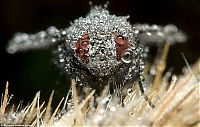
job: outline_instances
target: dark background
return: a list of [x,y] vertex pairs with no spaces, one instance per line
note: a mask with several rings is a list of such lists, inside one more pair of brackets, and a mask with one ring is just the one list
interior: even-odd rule
[[[30,1],[26,0],[1,0],[0,9],[0,76],[0,92],[2,93],[5,87],[6,81],[9,81],[9,93],[15,94],[12,100],[12,103],[16,103],[23,99],[25,103],[31,100],[39,89],[41,92],[42,101],[47,99],[53,89],[55,90],[55,97],[54,101],[56,105],[60,99],[67,94],[70,83],[66,76],[62,76],[56,68],[51,61],[51,52],[47,50],[39,51],[30,51],[22,53],[18,53],[13,55],[7,54],[5,50],[5,46],[14,33],[19,32],[34,33],[47,28],[53,25],[60,29],[63,28],[68,27],[70,22],[81,16],[85,16],[90,10],[89,1],[85,0],[34,0]],[[190,64],[192,64],[199,58],[200,54],[200,0],[162,0],[158,1],[132,0],[111,0],[108,9],[112,14],[121,15],[130,15],[130,23],[145,23],[163,25],[170,24],[174,24],[188,35],[188,41],[183,44],[177,44],[170,48],[167,65],[168,67],[173,67],[174,73],[179,74],[185,63],[180,53],[183,52]],[[102,5],[107,2],[103,0],[93,0],[93,5]]]

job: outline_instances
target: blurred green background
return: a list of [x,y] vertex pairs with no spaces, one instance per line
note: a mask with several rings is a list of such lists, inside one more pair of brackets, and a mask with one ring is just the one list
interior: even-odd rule
[[[43,101],[47,100],[52,90],[55,90],[55,95],[54,104],[57,105],[61,98],[67,94],[70,83],[69,82],[69,78],[65,75],[60,74],[59,70],[55,67],[51,61],[51,51],[47,50],[37,51],[30,51],[22,53],[18,53],[13,55],[7,54],[5,50],[5,46],[14,33],[19,32],[34,33],[47,28],[52,25],[58,28],[64,28],[69,26],[71,21],[81,16],[84,16],[90,11],[89,0],[34,0],[30,1],[26,0],[1,0],[0,9],[0,56],[1,60],[0,73],[0,92],[2,93],[5,87],[6,81],[10,81],[9,92],[15,95],[11,103],[16,103],[23,99],[25,104],[26,103],[30,102],[39,89],[41,92],[41,96]],[[180,56],[182,51],[190,64],[194,63],[199,58],[200,54],[200,0],[160,0],[156,1],[136,0],[110,0],[109,3],[108,9],[112,14],[121,15],[130,15],[130,21],[132,24],[137,23],[144,23],[164,25],[169,24],[175,24],[188,35],[188,41],[183,44],[178,44],[171,47],[168,58],[167,67],[173,67],[174,73],[181,73],[182,69],[185,64],[183,58]],[[92,0],[94,5],[103,5],[107,0]]]

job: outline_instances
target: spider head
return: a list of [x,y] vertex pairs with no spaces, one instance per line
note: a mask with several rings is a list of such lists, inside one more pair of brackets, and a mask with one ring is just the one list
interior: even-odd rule
[[73,25],[68,29],[69,36],[68,43],[70,47],[74,50],[74,58],[78,59],[79,63],[87,68],[92,75],[98,76],[102,76],[113,75],[119,69],[122,64],[129,64],[134,62],[136,53],[135,50],[137,44],[135,36],[131,26],[127,20],[129,16],[122,16],[118,17],[114,15],[110,15],[108,11],[101,7],[94,7],[91,11],[85,18],[80,18],[74,21]]

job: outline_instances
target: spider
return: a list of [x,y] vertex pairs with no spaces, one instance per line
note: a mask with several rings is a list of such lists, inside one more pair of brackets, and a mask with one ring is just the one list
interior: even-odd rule
[[109,12],[106,8],[99,6],[94,6],[86,17],[81,17],[77,19],[67,28],[59,30],[53,26],[49,27],[46,31],[42,31],[35,34],[18,33],[14,35],[13,39],[11,39],[8,45],[7,51],[12,54],[21,51],[33,49],[40,49],[54,47],[53,53],[55,57],[54,63],[65,72],[81,86],[89,86],[100,90],[107,84],[114,86],[123,86],[131,83],[138,82],[141,94],[144,94],[143,81],[144,81],[143,74],[144,65],[143,58],[143,53],[144,45],[153,43],[172,42],[181,42],[185,41],[185,36],[178,30],[176,26],[172,25],[163,26],[143,24],[137,24],[131,25],[128,21],[129,16],[117,16],[109,13]]

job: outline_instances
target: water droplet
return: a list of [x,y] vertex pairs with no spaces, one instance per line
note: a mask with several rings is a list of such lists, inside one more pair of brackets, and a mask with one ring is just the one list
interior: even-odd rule
[[129,78],[129,76],[127,74],[125,77],[125,80],[128,80]]
[[133,57],[132,52],[130,51],[126,51],[122,56],[121,58],[123,62],[128,63],[130,63],[132,61]]
[[145,33],[149,36],[151,36],[153,34],[149,32]]
[[60,32],[59,31],[56,27],[52,26],[47,29],[47,33],[51,36],[56,36],[56,33]]
[[139,30],[136,30],[134,31],[136,35],[137,34],[139,33]]
[[104,98],[101,102],[101,103],[105,104],[109,102],[112,98],[111,94],[110,96],[109,94],[108,96]]
[[46,36],[46,32],[42,31],[38,33],[38,34],[40,38],[45,38]]
[[65,30],[63,30],[61,34],[64,36],[68,35],[67,34]]
[[127,91],[127,95],[131,95],[133,91],[131,88],[128,88]]
[[63,61],[64,63],[64,59],[60,59],[61,64]]
[[129,116],[133,116],[133,112],[131,111],[129,114]]
[[97,74],[96,73],[95,69],[90,69],[90,73],[93,75]]
[[177,27],[171,24],[164,27],[164,32],[167,33],[172,33],[170,34],[174,33],[177,33],[178,29]]
[[102,114],[106,111],[103,109],[101,109],[99,110],[100,114]]
[[116,111],[116,107],[114,106],[113,106],[109,109],[113,112]]
[[56,42],[56,39],[54,38],[51,39],[52,42]]

